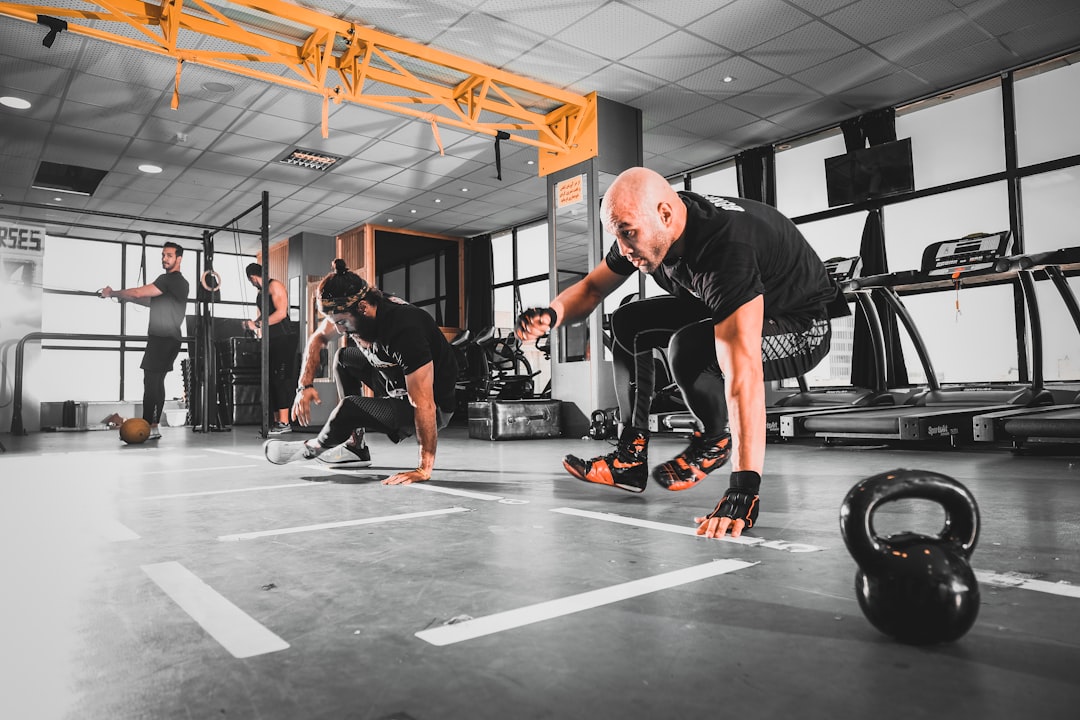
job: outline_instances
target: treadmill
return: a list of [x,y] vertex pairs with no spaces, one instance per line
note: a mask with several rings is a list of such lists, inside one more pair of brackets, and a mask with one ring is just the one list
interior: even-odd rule
[[1045,405],[1052,402],[1052,395],[1042,388],[1041,373],[1029,384],[941,387],[924,342],[898,294],[955,288],[961,282],[968,286],[1012,282],[1020,275],[1027,304],[1036,356],[1041,358],[1040,320],[1032,282],[1025,282],[1016,261],[1010,254],[1013,245],[1011,232],[1007,230],[934,243],[925,249],[920,270],[885,274],[851,281],[857,288],[870,291],[883,298],[896,312],[914,346],[927,377],[927,387],[895,407],[877,408],[854,408],[785,418],[781,431],[788,438],[815,437],[830,442],[844,439],[934,442],[946,442],[954,446],[973,441],[973,418],[977,415],[1005,410]]
[[[973,433],[975,441],[1011,446],[1014,451],[1021,451],[1034,444],[1080,444],[1080,392],[1067,403],[1035,408],[1014,408],[981,414],[973,417]],[[1080,306],[1066,279],[1066,273],[1080,271],[1080,246],[1045,253],[1021,256],[1015,259],[1013,266],[1020,275],[1022,281],[1029,282],[1046,277],[1053,282],[1071,316],[1078,334],[1080,334]],[[1041,355],[1033,358],[1035,376],[1041,378],[1042,360]]]
[[868,388],[852,386],[842,387],[808,388],[804,378],[799,377],[800,387],[799,391],[781,398],[766,409],[767,439],[783,438],[782,429],[784,418],[792,414],[810,414],[829,411],[842,407],[875,407],[895,405],[895,396],[886,389],[886,371],[884,335],[877,308],[868,292],[858,290],[852,283],[860,274],[862,261],[859,256],[844,258],[834,258],[826,261],[825,265],[830,278],[840,286],[848,302],[853,302],[866,321],[871,335],[874,365],[874,385]]

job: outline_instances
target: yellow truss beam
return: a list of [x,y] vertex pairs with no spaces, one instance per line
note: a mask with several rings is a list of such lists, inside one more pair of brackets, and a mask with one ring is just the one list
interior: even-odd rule
[[[158,3],[135,0],[82,0],[84,8],[58,7],[0,1],[0,14],[36,24],[38,14],[67,20],[69,32],[177,59],[173,108],[178,107],[180,77],[184,63],[193,63],[313,93],[323,98],[323,137],[328,135],[328,104],[346,101],[425,120],[435,125],[441,124],[493,136],[502,131],[510,140],[538,148],[540,175],[546,175],[595,156],[598,152],[596,94],[582,96],[281,0],[162,0]],[[227,51],[208,51],[193,47],[205,35],[235,44]],[[111,22],[138,31],[135,38],[101,29]],[[372,86],[377,84],[397,89],[379,94]]]

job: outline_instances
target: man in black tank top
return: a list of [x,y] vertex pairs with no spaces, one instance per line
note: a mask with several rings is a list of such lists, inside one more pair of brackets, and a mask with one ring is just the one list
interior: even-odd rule
[[244,321],[244,327],[259,336],[264,332],[268,332],[269,356],[269,407],[275,412],[275,420],[269,430],[269,435],[278,435],[292,431],[289,416],[297,374],[298,340],[296,326],[289,317],[289,301],[286,287],[281,281],[269,278],[269,315],[264,321],[262,317],[262,265],[251,262],[245,271],[249,281],[259,292],[256,298],[257,315],[255,319]]
[[699,534],[709,537],[736,536],[756,521],[765,450],[765,408],[764,381],[800,375],[814,366],[828,353],[831,329],[828,308],[837,292],[822,263],[792,222],[770,206],[739,198],[706,197],[689,192],[676,192],[661,175],[644,168],[631,168],[615,179],[602,201],[601,218],[606,231],[616,238],[604,260],[580,281],[558,295],[547,308],[530,308],[519,317],[517,333],[522,340],[534,339],[560,325],[584,319],[636,270],[650,275],[670,294],[622,305],[611,317],[616,392],[624,428],[615,453],[587,460],[567,455],[563,466],[578,479],[642,493],[648,480],[648,416],[653,394],[653,349],[666,346],[674,377],[700,428],[684,452],[654,469],[651,477],[668,490],[687,490],[732,458],[733,471],[728,489],[712,512],[696,519]]

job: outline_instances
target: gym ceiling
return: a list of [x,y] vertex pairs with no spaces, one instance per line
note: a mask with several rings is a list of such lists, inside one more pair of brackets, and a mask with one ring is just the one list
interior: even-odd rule
[[[1073,0],[631,0],[552,2],[529,0],[397,0],[357,3],[340,0],[174,0],[167,4],[129,0],[0,2],[0,95],[30,100],[29,110],[0,106],[0,216],[47,224],[50,234],[115,238],[114,233],[70,225],[102,225],[101,216],[45,208],[52,206],[213,226],[226,222],[270,193],[271,242],[305,231],[331,236],[366,222],[402,229],[468,237],[540,218],[546,214],[543,171],[573,162],[588,144],[595,94],[642,110],[646,166],[669,176],[730,158],[742,150],[805,136],[871,110],[937,98],[960,86],[1080,49],[1080,6]],[[105,171],[90,196],[34,188],[40,161]],[[280,162],[292,152],[339,159],[326,171]],[[109,228],[177,232],[175,226],[111,217]],[[495,135],[500,132],[501,180],[497,178]],[[243,250],[254,253],[258,239],[241,237]],[[138,170],[144,163],[161,167],[156,175]]]

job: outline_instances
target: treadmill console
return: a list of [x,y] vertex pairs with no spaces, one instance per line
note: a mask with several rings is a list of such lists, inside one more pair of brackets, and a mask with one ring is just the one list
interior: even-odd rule
[[943,241],[928,246],[924,251],[922,259],[922,273],[931,276],[958,276],[970,272],[993,269],[998,260],[1010,256],[1013,251],[1013,238],[1010,230],[995,233],[971,235],[960,239]]
[[824,262],[830,280],[838,282],[842,282],[850,280],[859,276],[859,272],[861,268],[861,257],[856,256],[848,258],[832,258]]

